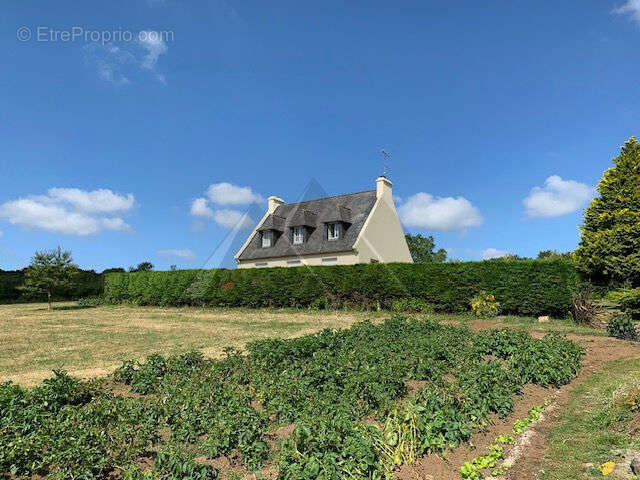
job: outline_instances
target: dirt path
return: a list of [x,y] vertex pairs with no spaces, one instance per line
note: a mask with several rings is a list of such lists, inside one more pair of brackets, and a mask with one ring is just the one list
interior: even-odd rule
[[[415,464],[403,466],[395,475],[397,480],[460,480],[460,468],[464,462],[486,453],[488,447],[499,434],[510,433],[515,420],[526,417],[531,406],[543,404],[546,399],[552,401],[553,408],[549,408],[543,418],[533,426],[529,433],[524,453],[520,456],[504,478],[511,480],[534,479],[541,466],[547,447],[547,436],[551,428],[558,423],[561,414],[568,404],[570,391],[581,383],[589,376],[603,368],[605,364],[618,359],[633,358],[640,356],[640,346],[636,343],[622,341],[607,337],[576,335],[571,334],[566,337],[580,343],[588,350],[582,362],[582,368],[577,378],[569,384],[559,389],[547,389],[535,386],[527,386],[516,400],[513,413],[505,419],[498,419],[483,432],[473,435],[469,444],[458,447],[443,457],[434,455],[421,458]],[[471,325],[476,329],[483,329],[484,325]]]

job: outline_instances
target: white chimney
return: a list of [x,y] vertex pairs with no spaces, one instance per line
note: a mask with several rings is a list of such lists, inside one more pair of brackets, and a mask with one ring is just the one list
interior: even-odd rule
[[379,176],[376,181],[376,194],[377,198],[382,198],[389,202],[389,203],[393,205],[392,186],[392,182],[384,176]]
[[268,213],[270,214],[274,213],[278,206],[283,205],[285,204],[284,200],[276,196],[270,196],[268,199]]

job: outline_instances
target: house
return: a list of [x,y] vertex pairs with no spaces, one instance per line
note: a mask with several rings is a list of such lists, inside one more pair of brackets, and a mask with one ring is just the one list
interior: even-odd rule
[[239,268],[314,265],[345,265],[361,263],[390,262],[412,262],[412,260],[394,204],[392,192],[392,182],[382,175],[376,181],[376,189],[368,191],[287,204],[280,198],[273,196],[268,198],[268,210],[235,256]]

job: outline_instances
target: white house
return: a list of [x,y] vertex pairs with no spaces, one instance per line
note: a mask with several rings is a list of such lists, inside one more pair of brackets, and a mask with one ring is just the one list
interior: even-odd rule
[[274,196],[268,197],[268,210],[235,256],[239,268],[314,265],[342,265],[379,262],[413,262],[411,257],[393,201],[392,184],[386,177],[382,176],[376,180],[376,189],[368,191],[287,204],[280,198]]

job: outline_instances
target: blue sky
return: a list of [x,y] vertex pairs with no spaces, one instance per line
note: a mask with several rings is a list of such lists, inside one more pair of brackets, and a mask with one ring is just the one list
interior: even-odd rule
[[640,0],[397,2],[349,2],[128,0],[108,2],[47,2],[23,0],[6,5],[0,18],[2,107],[0,122],[0,269],[23,268],[35,250],[61,246],[71,250],[79,266],[99,270],[151,260],[158,268],[202,266],[246,211],[261,213],[270,194],[295,202],[312,179],[329,195],[372,189],[381,169],[380,148],[391,151],[390,175],[406,231],[431,235],[457,259],[478,259],[507,252],[534,257],[542,249],[570,250],[577,246],[582,210],[595,185],[625,140],[637,132],[640,109],[640,64],[634,57],[640,34]]

